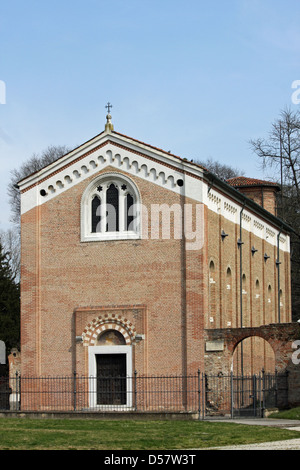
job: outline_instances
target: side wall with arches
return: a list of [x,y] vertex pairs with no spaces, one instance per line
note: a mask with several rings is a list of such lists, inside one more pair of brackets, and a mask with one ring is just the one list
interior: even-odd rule
[[[249,210],[247,214],[243,213],[234,205],[225,205],[222,214],[222,207],[218,201],[213,204],[213,198],[210,205],[214,210],[208,211],[208,235],[207,256],[209,271],[207,279],[207,287],[212,300],[205,319],[205,327],[209,329],[224,328],[257,327],[278,322],[287,323],[292,322],[291,309],[290,264],[289,255],[287,251],[282,250],[287,236],[277,237],[274,229],[265,229],[258,219],[256,215]],[[261,236],[265,232],[265,238]],[[278,245],[280,249],[278,257]],[[228,216],[224,217],[225,212]]]

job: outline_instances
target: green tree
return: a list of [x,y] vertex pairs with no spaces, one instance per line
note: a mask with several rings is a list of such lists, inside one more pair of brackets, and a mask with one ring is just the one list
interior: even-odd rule
[[0,339],[5,342],[8,355],[13,347],[20,348],[20,299],[19,284],[15,282],[15,278],[10,266],[8,254],[4,252],[1,243],[0,246]]

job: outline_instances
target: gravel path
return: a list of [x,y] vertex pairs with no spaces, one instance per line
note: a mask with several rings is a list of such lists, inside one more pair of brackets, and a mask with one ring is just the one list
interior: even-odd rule
[[[273,419],[264,418],[260,419],[253,419],[221,420],[223,421],[232,422],[240,424],[255,425],[259,425],[277,427],[297,431],[299,431],[299,439],[295,439],[280,441],[268,442],[256,444],[242,445],[230,446],[213,448],[207,450],[270,450],[300,450],[300,421]],[[212,422],[216,422],[214,419]]]
[[262,451],[270,450],[276,450],[280,451],[287,450],[300,450],[300,438],[296,439],[281,441],[269,442],[258,444],[245,445],[225,447],[206,449],[207,450],[264,450]]

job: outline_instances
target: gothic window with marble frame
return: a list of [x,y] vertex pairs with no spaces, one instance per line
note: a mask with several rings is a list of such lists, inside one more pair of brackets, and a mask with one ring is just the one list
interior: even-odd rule
[[96,241],[107,240],[130,239],[136,239],[140,238],[141,230],[140,210],[141,200],[139,190],[133,181],[127,176],[117,173],[107,173],[99,176],[92,181],[86,188],[82,196],[81,205],[81,241]]

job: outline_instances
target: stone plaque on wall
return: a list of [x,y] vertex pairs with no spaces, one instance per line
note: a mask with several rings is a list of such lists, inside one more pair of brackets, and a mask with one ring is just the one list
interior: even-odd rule
[[206,351],[207,352],[216,352],[223,351],[224,349],[224,342],[223,340],[220,340],[216,341],[207,341],[205,345]]

